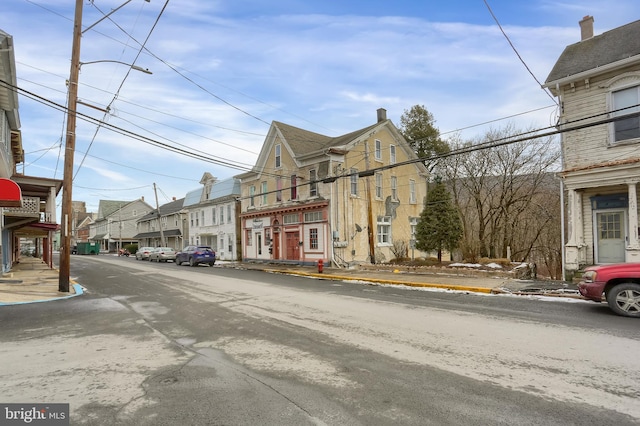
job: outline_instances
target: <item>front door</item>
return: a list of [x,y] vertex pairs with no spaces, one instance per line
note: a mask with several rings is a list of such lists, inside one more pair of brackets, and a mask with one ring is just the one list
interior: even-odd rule
[[299,260],[299,231],[293,232],[286,232],[286,248],[287,260]]
[[273,235],[273,259],[279,259],[280,257],[280,236],[279,232],[274,232]]
[[625,261],[625,244],[626,240],[625,211],[606,211],[606,212],[596,212],[596,248],[597,252],[596,263],[600,264],[607,263],[617,263]]

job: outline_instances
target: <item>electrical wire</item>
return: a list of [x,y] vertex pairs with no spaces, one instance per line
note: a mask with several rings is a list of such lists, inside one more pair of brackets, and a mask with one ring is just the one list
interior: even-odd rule
[[515,53],[518,57],[520,61],[525,67],[529,73],[543,90],[551,99],[558,106],[558,101],[546,90],[542,84],[533,73],[519,53],[504,30],[501,25],[488,3],[487,0],[483,0],[489,12],[498,26],[500,30]]

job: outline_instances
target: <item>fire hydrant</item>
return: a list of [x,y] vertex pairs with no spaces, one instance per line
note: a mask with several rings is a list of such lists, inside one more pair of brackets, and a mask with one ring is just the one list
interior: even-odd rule
[[321,259],[322,260],[318,260],[317,264],[318,268],[318,273],[323,273],[323,260]]

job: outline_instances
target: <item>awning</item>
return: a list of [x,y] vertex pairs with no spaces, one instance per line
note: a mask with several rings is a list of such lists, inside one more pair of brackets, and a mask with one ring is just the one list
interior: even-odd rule
[[0,207],[22,207],[22,196],[20,186],[15,182],[9,179],[5,178],[0,178]]

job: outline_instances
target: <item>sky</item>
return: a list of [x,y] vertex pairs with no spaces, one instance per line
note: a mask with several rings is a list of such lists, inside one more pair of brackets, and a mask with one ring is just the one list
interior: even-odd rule
[[[553,98],[541,87],[565,46],[580,41],[579,21],[586,15],[593,15],[595,35],[640,19],[639,0],[451,0],[447,1],[311,0],[84,0],[79,85],[72,199],[85,202],[89,212],[97,212],[100,200],[130,201],[142,197],[153,207],[161,205],[200,187],[199,182],[205,171],[222,180],[252,169],[273,120],[329,136],[339,136],[375,124],[377,108],[383,108],[397,127],[403,113],[415,105],[423,105],[433,116],[443,138],[457,137],[472,141],[490,130],[511,125],[518,129],[545,128],[555,124],[558,111]],[[2,0],[0,29],[13,37],[25,162],[18,170],[26,175],[62,179],[66,128],[67,83],[70,73],[75,0]],[[152,75],[131,69],[130,64],[150,71]]]

